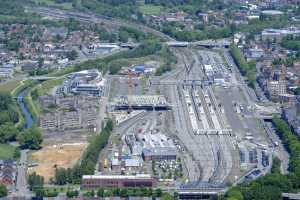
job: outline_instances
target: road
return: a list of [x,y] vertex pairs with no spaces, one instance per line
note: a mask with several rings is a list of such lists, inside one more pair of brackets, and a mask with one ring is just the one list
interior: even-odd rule
[[27,187],[27,178],[26,180],[27,174],[27,164],[28,166],[27,159],[27,151],[29,150],[21,150],[21,152],[19,164],[17,167],[17,177],[16,188],[16,192],[12,194],[12,196],[21,197],[29,197],[32,195],[28,188]]

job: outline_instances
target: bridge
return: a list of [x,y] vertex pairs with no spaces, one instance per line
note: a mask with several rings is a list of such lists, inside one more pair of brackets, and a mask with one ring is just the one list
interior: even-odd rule
[[205,40],[192,42],[178,41],[170,41],[165,43],[167,46],[172,47],[181,47],[196,46],[200,46],[208,48],[229,48],[229,47],[231,43],[230,39],[221,39],[217,40]]
[[190,44],[193,46],[201,46],[207,48],[229,48],[229,47],[231,43],[232,42],[228,39],[221,39],[217,40],[205,40],[193,42]]
[[196,181],[198,182],[193,182],[185,184],[182,184],[178,189],[178,193],[179,199],[185,199],[189,200],[194,199],[212,199],[217,198],[218,195],[224,193],[225,191],[225,185],[221,183],[214,183],[210,182]]
[[122,43],[121,42],[120,47],[125,48],[126,48],[132,49],[138,47],[140,44],[141,43]]
[[117,48],[127,48],[132,49],[137,47],[141,44],[139,43],[99,43],[101,44],[97,45],[97,47],[102,48],[112,49]]
[[[169,47],[177,48],[182,47],[196,46],[200,46],[208,48],[212,48],[217,47],[227,48],[229,47],[231,43],[230,40],[222,39],[224,40],[206,40],[193,42],[179,41],[168,41],[163,44],[165,44]],[[130,49],[138,47],[141,44],[139,43],[118,43],[120,44],[112,43],[108,43],[105,45],[118,45],[123,48],[130,48]]]
[[168,41],[170,42],[166,42],[165,44],[170,47],[187,47],[191,44],[189,42],[175,41]]
[[[169,47],[178,48],[183,47],[196,46],[200,46],[208,48],[212,48],[216,47],[227,48],[229,47],[231,42],[228,40],[205,40],[201,41],[192,42],[180,41],[168,41],[163,44],[165,44]],[[117,45],[123,48],[128,48],[132,49],[137,47],[141,44],[139,43],[118,43],[120,44],[112,43],[106,43],[103,45],[110,45],[112,46]]]
[[43,81],[57,79],[57,77],[43,76],[31,76],[26,79],[32,80]]

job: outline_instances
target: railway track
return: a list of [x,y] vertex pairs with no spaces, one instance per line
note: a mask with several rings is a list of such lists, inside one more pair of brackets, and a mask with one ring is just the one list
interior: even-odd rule
[[79,11],[71,11],[63,10],[55,8],[37,7],[26,7],[26,12],[32,12],[37,13],[43,16],[52,17],[58,19],[63,19],[74,18],[80,21],[87,23],[101,23],[113,26],[119,26],[117,27],[123,26],[135,28],[137,28],[143,31],[144,32],[153,34],[164,40],[169,41],[175,41],[174,39],[167,35],[161,32],[154,29],[141,24],[131,22],[115,18],[107,17],[108,16],[99,15],[92,13],[83,13]]
[[[187,131],[187,132],[192,139],[197,145],[198,152],[196,153],[198,154],[196,160],[200,165],[202,173],[201,174],[199,178],[199,181],[209,181],[211,176],[212,176],[217,166],[216,153],[211,142],[208,137],[204,137],[198,138],[200,137],[195,135],[195,132]],[[197,75],[201,76],[200,75],[197,71],[195,63],[196,63],[196,60],[190,56],[194,53],[190,51],[183,54],[184,60],[187,64],[188,60],[192,60],[192,64],[190,65],[185,64],[185,70],[187,71],[187,75],[186,79],[192,79],[190,80],[199,79]],[[192,84],[185,89],[190,90],[189,93],[192,99],[192,108],[197,116],[199,116],[199,112],[195,100],[194,87]],[[199,121],[199,117],[197,117],[197,122],[199,125],[200,119]],[[186,119],[189,119],[188,115],[189,113],[188,112]],[[188,125],[192,122],[188,121],[187,123]],[[184,98],[182,101],[184,102]]]

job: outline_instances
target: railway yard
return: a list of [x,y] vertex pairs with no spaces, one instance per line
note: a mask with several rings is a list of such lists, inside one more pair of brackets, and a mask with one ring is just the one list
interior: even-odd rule
[[[215,50],[192,48],[174,48],[173,52],[178,58],[177,68],[161,77],[133,77],[134,85],[131,89],[131,95],[126,96],[128,92],[126,85],[129,81],[127,76],[113,77],[114,84],[110,86],[110,90],[115,90],[113,97],[120,103],[129,105],[116,111],[116,103],[110,114],[118,123],[117,129],[110,144],[102,153],[99,165],[99,173],[114,174],[123,173],[128,174],[137,173],[150,174],[158,177],[162,185],[168,188],[183,188],[209,190],[209,188],[218,188],[219,192],[229,184],[235,184],[243,180],[251,180],[270,171],[272,156],[274,149],[264,129],[264,120],[260,120],[254,106],[256,102],[250,98],[245,85],[240,77],[239,73],[231,63],[227,63],[222,50]],[[133,109],[134,111],[128,113],[125,109]],[[150,148],[156,149],[154,154]]]
[[34,0],[29,1],[13,0],[2,0],[0,10],[2,19],[0,34],[0,134],[2,153],[0,161],[0,199],[140,199],[165,200],[220,199],[269,200],[293,198],[299,195],[300,178],[300,142],[300,38],[299,9],[294,1],[244,1],[122,0],[95,0],[91,1],[75,0]]

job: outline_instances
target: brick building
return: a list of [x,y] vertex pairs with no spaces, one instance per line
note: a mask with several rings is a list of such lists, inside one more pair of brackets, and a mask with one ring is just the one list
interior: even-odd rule
[[140,174],[136,175],[84,175],[82,178],[82,188],[86,189],[105,188],[110,188],[139,187],[155,187],[156,185],[156,180],[152,177],[150,175],[144,174]]

